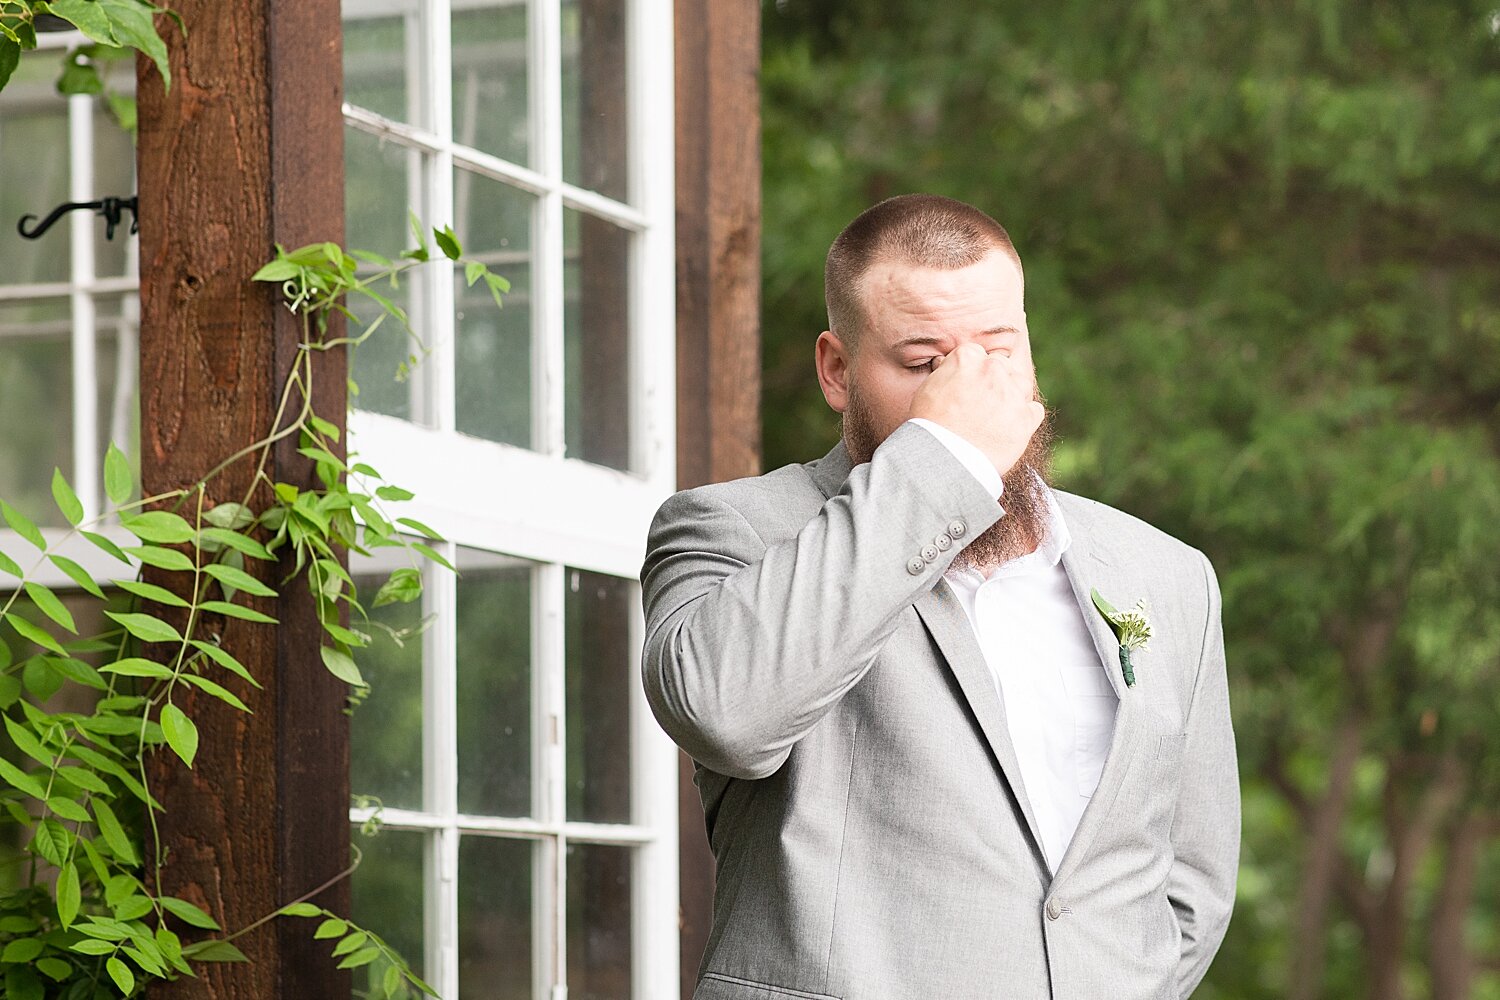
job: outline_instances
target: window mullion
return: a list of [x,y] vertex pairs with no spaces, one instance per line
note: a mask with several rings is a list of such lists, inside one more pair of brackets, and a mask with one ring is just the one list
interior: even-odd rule
[[[425,913],[426,971],[430,980],[442,996],[457,996],[457,865],[459,833],[457,823],[457,685],[456,668],[457,624],[456,620],[457,584],[453,574],[435,567],[424,576],[423,613],[432,623],[423,634],[423,783],[424,809],[442,823],[428,839]],[[434,543],[450,562],[457,562],[456,546],[449,542]]]
[[533,695],[534,703],[533,790],[535,815],[550,835],[537,850],[534,883],[535,970],[538,996],[548,995],[551,988],[565,981],[565,893],[566,851],[561,834],[566,818],[565,752],[566,732],[564,668],[565,656],[565,568],[558,563],[547,563],[536,566],[533,576]]
[[[71,253],[70,266],[72,426],[72,485],[84,507],[84,517],[91,518],[100,511],[100,494],[96,355],[96,302],[86,289],[95,281],[94,228],[97,216],[76,211],[69,216]],[[87,94],[68,98],[68,115],[70,146],[70,201],[82,202],[94,201],[93,138],[94,99]]]
[[561,23],[557,0],[532,0],[530,6],[531,114],[536,166],[550,186],[539,198],[535,210],[533,337],[533,447],[542,454],[560,457],[564,454],[564,339],[563,206],[559,188],[562,172]]

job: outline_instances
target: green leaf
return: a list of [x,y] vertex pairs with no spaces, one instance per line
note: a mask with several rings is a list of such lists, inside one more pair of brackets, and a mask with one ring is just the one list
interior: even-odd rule
[[243,606],[221,601],[204,601],[199,606],[200,610],[207,613],[216,613],[239,619],[253,622],[275,624],[277,619]]
[[279,911],[280,915],[299,917],[314,917],[322,915],[322,908],[307,902],[297,902],[285,906]]
[[423,582],[420,572],[411,568],[403,568],[393,571],[389,579],[379,588],[372,605],[378,607],[394,603],[409,603],[420,598],[423,588]]
[[43,985],[28,965],[13,965],[6,970],[4,995],[7,1000],[43,1000],[45,994]]
[[467,286],[471,287],[485,274],[487,269],[484,264],[476,261],[468,261],[465,266],[465,273]]
[[53,956],[49,956],[38,960],[34,964],[36,969],[56,982],[62,982],[72,975],[74,967],[66,961]]
[[265,282],[282,282],[297,277],[301,272],[299,265],[284,259],[279,259],[268,262],[253,274],[251,280]]
[[109,796],[113,794],[107,783],[102,780],[94,771],[71,765],[66,765],[56,769],[59,778],[79,788],[105,796]]
[[132,895],[120,901],[114,910],[115,918],[124,921],[130,921],[140,919],[153,911],[152,903],[148,898],[138,895]]
[[124,996],[129,996],[134,990],[134,976],[125,962],[118,958],[112,956],[106,960],[106,969],[110,977]]
[[0,570],[10,575],[21,579],[25,575],[19,566],[9,556],[0,551]]
[[273,555],[258,541],[236,531],[215,527],[210,527],[202,530],[199,535],[206,541],[214,542],[257,559],[266,560],[274,559]]
[[55,468],[51,484],[52,495],[59,509],[70,524],[76,527],[83,519],[83,507],[81,502],[74,491],[67,482],[60,469]]
[[115,505],[125,504],[130,498],[134,488],[133,477],[128,459],[112,441],[107,450],[104,463],[104,483],[106,494]]
[[133,580],[116,580],[115,585],[127,592],[165,606],[180,607],[190,607],[189,602],[171,591],[157,585]]
[[0,933],[7,934],[27,934],[38,929],[41,925],[29,916],[19,915],[0,916]]
[[28,581],[24,585],[25,592],[37,607],[53,621],[77,635],[77,627],[71,614],[50,589],[38,583]]
[[110,20],[101,5],[91,0],[54,0],[50,5],[51,11],[58,16],[73,23],[77,28],[93,40],[110,45],[120,45],[111,27]]
[[257,688],[262,687],[243,665],[231,654],[220,647],[204,641],[195,639],[190,641],[193,646],[200,650],[216,663],[240,677]]
[[110,673],[125,676],[161,679],[171,679],[175,673],[164,665],[145,658],[133,657],[109,663],[99,668],[101,673]]
[[122,551],[131,555],[144,564],[169,571],[185,571],[190,572],[195,569],[194,563],[183,553],[174,549],[161,548],[153,545],[126,547]]
[[22,673],[24,686],[41,702],[45,702],[65,684],[65,676],[51,665],[48,657],[30,657],[24,664]]
[[107,14],[113,35],[118,44],[136,49],[151,59],[163,79],[164,88],[170,90],[172,80],[168,54],[166,45],[155,29],[153,13],[155,9],[149,4],[143,4],[136,0],[94,0]]
[[13,787],[34,798],[43,799],[47,796],[44,785],[37,779],[23,772],[8,760],[0,756],[0,778]]
[[80,530],[80,534],[97,547],[126,565],[130,562],[129,558],[115,542],[103,535],[85,530]]
[[71,799],[61,796],[54,796],[46,801],[47,809],[63,819],[75,822],[84,823],[89,822],[91,818],[86,810]]
[[332,956],[336,957],[353,952],[365,944],[370,936],[362,930],[355,930],[338,943],[332,951]]
[[314,939],[327,939],[341,936],[347,928],[347,923],[343,920],[336,918],[330,918],[323,921],[314,933]]
[[424,544],[415,542],[410,545],[411,549],[421,554],[430,560],[437,563],[454,572],[457,572],[456,567],[446,558],[430,547]]
[[187,682],[203,690],[218,699],[241,711],[250,714],[254,713],[234,694],[215,682],[195,674],[185,673],[182,678]]
[[11,39],[0,37],[0,89],[4,88],[19,64],[21,49],[19,43]]
[[351,656],[345,651],[332,647],[323,646],[320,650],[323,661],[326,667],[334,676],[347,683],[359,687],[367,686],[357,666]]
[[395,997],[400,986],[402,977],[400,967],[392,964],[387,966],[383,977],[382,986],[387,997]]
[[45,551],[47,547],[45,539],[41,532],[31,520],[4,500],[0,500],[0,515],[11,528],[38,549]]
[[156,617],[142,613],[123,613],[106,611],[106,616],[116,621],[135,637],[145,642],[169,642],[178,643],[182,642],[182,637],[175,627]]
[[244,571],[222,564],[204,565],[204,572],[231,588],[258,596],[273,597],[277,596],[277,592],[265,584]]
[[56,867],[61,867],[69,851],[73,837],[57,819],[47,818],[38,824],[31,843],[39,855]]
[[212,525],[222,529],[237,530],[247,527],[255,522],[254,514],[249,508],[241,504],[229,502],[217,505],[205,512],[204,519]]
[[6,620],[20,636],[37,645],[63,656],[67,655],[65,650],[49,633],[25,619],[14,613],[7,612],[4,616]]
[[248,962],[249,960],[234,944],[220,939],[193,943],[183,948],[183,958],[191,960],[209,962]]
[[110,850],[123,864],[133,867],[140,863],[131,838],[126,833],[118,818],[109,805],[99,798],[93,798],[90,803],[100,832]]
[[[197,928],[217,931],[221,926],[204,911],[188,901],[172,896],[160,896],[157,901],[170,913],[189,925]],[[183,950],[185,955],[189,953],[189,949],[196,946],[189,946]],[[206,941],[200,944],[214,944],[219,942]]]
[[21,938],[10,941],[0,955],[0,962],[7,963],[28,963],[40,955],[45,948],[45,942],[39,938]]
[[386,485],[377,488],[375,492],[377,497],[384,500],[398,502],[410,500],[416,495],[412,492],[393,485]]
[[69,928],[78,914],[81,898],[79,878],[76,866],[71,861],[62,866],[56,887],[59,918],[64,929]]
[[451,228],[446,226],[440,229],[434,227],[433,235],[438,247],[449,260],[456,261],[462,256],[462,248],[455,234]]
[[87,571],[75,561],[59,555],[49,555],[49,560],[82,589],[101,600],[105,598],[104,592]]
[[88,938],[79,941],[68,947],[71,951],[81,954],[96,956],[100,955],[111,954],[115,951],[117,946],[109,941]]
[[167,743],[190,769],[197,751],[199,738],[197,727],[185,713],[169,701],[162,708],[160,721]]
[[54,756],[42,744],[32,731],[8,715],[3,718],[5,726],[15,746],[28,756],[50,770],[55,762]]
[[412,518],[406,517],[401,517],[396,519],[397,523],[415,530],[432,540],[443,541],[443,537],[433,529],[424,523]]
[[121,525],[144,542],[164,544],[177,544],[189,541],[194,537],[195,532],[192,526],[182,517],[172,512],[158,510],[121,518]]
[[369,964],[381,955],[379,947],[368,947],[355,952],[347,956],[344,960],[340,962],[337,968],[342,969],[354,968]]

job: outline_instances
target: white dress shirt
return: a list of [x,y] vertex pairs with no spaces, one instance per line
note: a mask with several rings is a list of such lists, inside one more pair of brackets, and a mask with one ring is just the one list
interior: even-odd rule
[[[1070,542],[1069,530],[1049,491],[1047,498],[1050,515],[1045,536],[1035,551],[990,568],[987,576],[972,568],[950,567],[945,577],[962,604],[1004,704],[1008,730],[1020,768],[1023,784],[1041,833],[1045,857],[1054,874],[1097,785],[1111,741],[1118,699],[1106,675],[1060,559]],[[958,434],[927,419],[912,418],[935,436],[998,500],[1003,498],[1003,479],[982,451]]]

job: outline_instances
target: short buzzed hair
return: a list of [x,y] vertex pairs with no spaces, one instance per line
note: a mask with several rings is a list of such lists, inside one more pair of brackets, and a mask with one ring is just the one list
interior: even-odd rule
[[854,353],[865,319],[859,291],[863,276],[876,262],[895,261],[913,266],[941,269],[959,269],[976,263],[996,248],[1008,254],[1020,268],[1020,259],[1006,230],[986,213],[966,203],[938,195],[910,194],[891,197],[865,210],[840,233],[831,246],[825,265],[825,295],[830,330]]

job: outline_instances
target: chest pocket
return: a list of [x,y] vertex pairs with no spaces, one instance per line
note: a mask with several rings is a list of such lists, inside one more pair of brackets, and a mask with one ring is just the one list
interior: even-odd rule
[[1118,700],[1096,656],[1087,655],[1080,657],[1070,657],[1062,669],[1063,682],[1074,717],[1074,749],[1077,792],[1081,797],[1091,797],[1097,788],[1112,738]]

